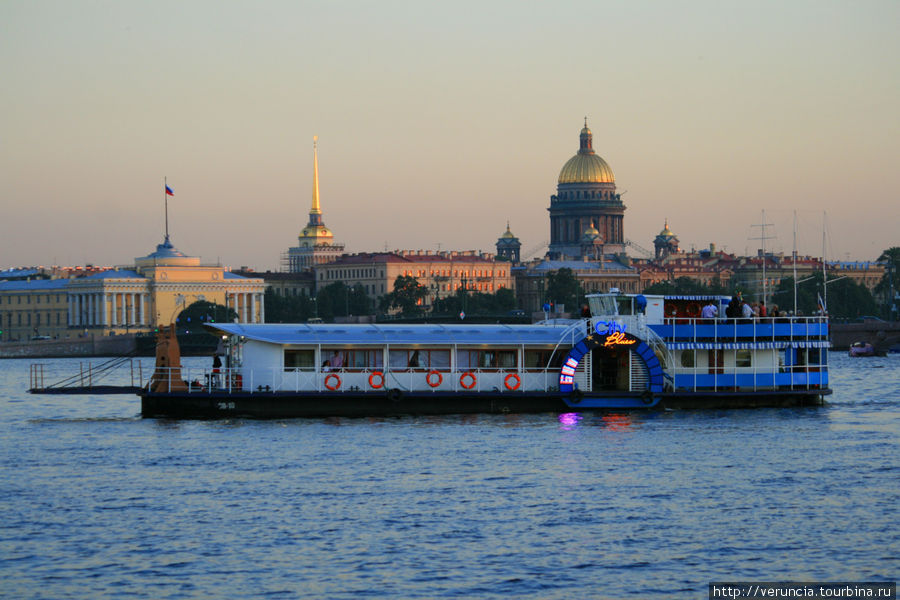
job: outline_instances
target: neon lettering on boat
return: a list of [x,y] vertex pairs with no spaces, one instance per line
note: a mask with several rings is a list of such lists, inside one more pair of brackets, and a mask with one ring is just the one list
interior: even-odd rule
[[604,342],[603,346],[607,347],[619,345],[629,345],[634,344],[638,341],[635,339],[627,339],[624,332],[616,332],[609,334]]
[[561,373],[564,375],[573,376],[578,365],[578,362],[572,358],[569,358],[561,369]]
[[617,323],[616,322],[598,321],[595,326],[595,330],[598,335],[609,335],[615,333],[624,333],[626,329],[626,325]]

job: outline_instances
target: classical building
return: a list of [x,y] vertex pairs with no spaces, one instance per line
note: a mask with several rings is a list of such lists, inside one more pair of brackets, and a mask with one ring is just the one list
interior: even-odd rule
[[685,252],[678,248],[678,238],[667,227],[657,236],[656,241],[665,241],[665,245],[656,245],[662,249],[657,258],[649,259],[635,258],[632,263],[640,273],[641,289],[659,283],[686,277],[708,286],[717,284],[726,287],[730,285],[737,262],[735,255],[718,250],[713,243],[708,249]]
[[0,320],[3,341],[22,340],[39,337],[65,338],[88,334],[111,335],[120,333],[153,331],[157,326],[174,322],[179,312],[198,300],[223,305],[236,311],[239,322],[264,322],[264,282],[260,279],[243,277],[230,272],[219,264],[203,265],[198,257],[190,257],[177,250],[167,236],[152,254],[136,258],[133,266],[96,271],[88,275],[73,278],[6,281],[0,283]]
[[596,229],[606,252],[621,253],[625,251],[625,240],[623,226],[624,205],[616,189],[615,178],[610,167],[593,149],[592,134],[585,118],[585,127],[580,131],[578,152],[563,165],[558,178],[557,194],[551,196],[550,213],[550,242],[548,256],[552,261],[582,257],[582,239],[586,229]]
[[325,226],[320,202],[317,151],[317,137],[314,137],[314,155],[312,197],[312,203],[307,224],[298,237],[298,246],[289,248],[287,253],[283,255],[283,269],[292,273],[299,273],[310,270],[315,266],[336,260],[344,251],[344,244],[335,244],[333,233]]
[[[578,152],[564,164],[559,174],[556,194],[551,196],[550,215],[550,244],[545,258],[518,265],[513,269],[517,302],[521,309],[531,312],[540,311],[545,302],[556,302],[545,294],[548,274],[568,268],[586,293],[601,292],[618,289],[624,292],[638,292],[640,284],[639,274],[625,254],[623,219],[625,207],[616,191],[615,177],[610,167],[593,149],[593,137],[585,118],[585,127],[580,131]],[[565,307],[568,312],[579,307]]]
[[664,259],[671,254],[675,254],[680,252],[678,237],[670,230],[666,219],[664,229],[654,238],[655,258],[657,260]]
[[[638,293],[641,289],[639,272],[629,264],[629,260],[608,254],[603,260],[562,260],[539,259],[513,269],[517,303],[519,307],[530,313],[539,312],[545,302],[557,302],[554,298],[547,297],[547,276],[564,268],[572,271],[573,275],[585,293],[606,293],[613,289],[617,289],[624,293]],[[578,308],[565,306],[565,312],[577,312]]]
[[497,257],[502,260],[506,260],[514,264],[520,262],[520,258],[521,244],[518,238],[511,232],[509,224],[507,222],[507,229],[496,242]]
[[511,263],[497,260],[494,255],[470,251],[449,251],[435,252],[419,250],[378,253],[345,254],[335,261],[315,266],[316,285],[317,291],[332,283],[340,281],[349,287],[360,285],[373,300],[393,291],[394,283],[399,276],[413,277],[430,291],[423,304],[427,308],[437,299],[446,298],[462,288],[474,292],[493,293],[504,288],[512,288]]

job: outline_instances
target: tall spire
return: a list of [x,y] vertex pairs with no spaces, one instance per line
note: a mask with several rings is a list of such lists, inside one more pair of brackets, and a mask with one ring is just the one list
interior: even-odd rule
[[313,178],[312,201],[312,206],[310,212],[311,215],[321,215],[322,213],[320,206],[319,189],[318,172],[317,149],[317,136],[314,136],[314,171]]

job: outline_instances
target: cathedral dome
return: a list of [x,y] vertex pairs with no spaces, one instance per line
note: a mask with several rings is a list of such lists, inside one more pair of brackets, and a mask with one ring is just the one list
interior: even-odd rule
[[595,153],[592,147],[592,133],[585,121],[585,126],[580,133],[580,148],[577,154],[567,161],[561,170],[558,181],[559,184],[578,183],[615,183],[614,175],[608,164],[599,156]]

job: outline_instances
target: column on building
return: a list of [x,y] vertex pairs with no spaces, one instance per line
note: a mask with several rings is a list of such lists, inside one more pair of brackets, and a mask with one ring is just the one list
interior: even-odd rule
[[248,295],[250,298],[250,315],[249,322],[256,322],[256,313],[257,293],[249,293]]

